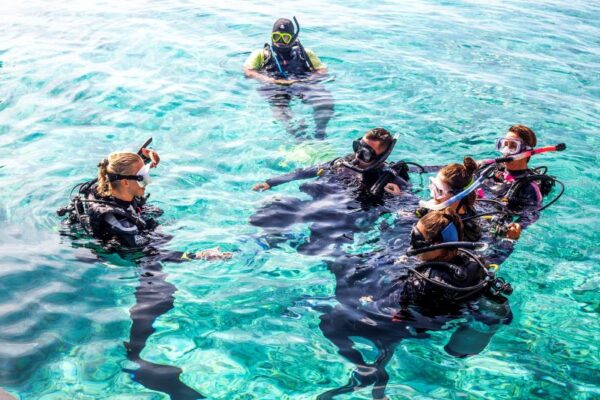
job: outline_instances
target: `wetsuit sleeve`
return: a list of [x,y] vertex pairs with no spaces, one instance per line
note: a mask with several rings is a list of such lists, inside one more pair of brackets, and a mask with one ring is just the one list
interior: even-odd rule
[[156,254],[152,255],[152,259],[155,261],[160,261],[176,263],[180,263],[189,261],[197,259],[195,253],[190,253],[178,251],[173,251],[161,250]]
[[298,169],[290,173],[271,178],[266,180],[266,182],[270,187],[274,187],[282,184],[297,180],[302,180],[317,177],[320,170],[324,167],[320,166],[313,166],[315,167],[304,168]]
[[319,69],[327,67],[312,50],[308,49],[305,48],[306,53],[312,64],[315,69]]
[[244,68],[252,69],[257,71],[262,69],[264,66],[265,56],[264,58],[264,53],[263,49],[259,49],[261,50],[256,50],[252,52],[248,58],[246,60],[244,64]]

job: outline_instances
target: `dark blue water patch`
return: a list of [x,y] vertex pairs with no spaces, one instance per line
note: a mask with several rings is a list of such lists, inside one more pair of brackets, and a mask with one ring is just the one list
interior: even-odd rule
[[194,117],[198,117],[208,115],[210,112],[210,107],[197,105],[199,106],[193,107],[188,107],[184,108],[188,115]]
[[102,93],[102,91],[95,89],[94,89],[90,87],[82,90],[76,93],[73,97],[72,101],[74,102],[78,102],[84,100],[92,99],[92,98],[100,96]]
[[84,74],[80,76],[73,80],[73,83],[78,83],[92,81],[97,81],[110,77],[110,74],[100,71],[93,71]]
[[[134,128],[138,125],[132,122],[118,122],[120,123],[116,123],[115,126],[117,128]],[[115,135],[111,135],[111,139],[115,137]]]

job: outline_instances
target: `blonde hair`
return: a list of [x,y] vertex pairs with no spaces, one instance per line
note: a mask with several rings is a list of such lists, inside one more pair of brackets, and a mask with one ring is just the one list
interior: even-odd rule
[[112,194],[111,189],[115,189],[119,186],[119,181],[109,182],[107,174],[109,173],[127,175],[130,171],[130,167],[141,161],[143,161],[139,155],[129,152],[116,152],[110,154],[107,159],[102,160],[98,165],[98,182],[97,193],[101,196],[106,197]]

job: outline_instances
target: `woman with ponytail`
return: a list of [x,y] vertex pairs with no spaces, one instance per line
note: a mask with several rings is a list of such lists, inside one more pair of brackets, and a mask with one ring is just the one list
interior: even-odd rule
[[[360,292],[357,286],[351,293],[352,299],[340,298],[340,292],[336,292],[337,305],[322,315],[319,327],[323,333],[338,349],[338,353],[354,364],[355,368],[347,384],[324,393],[316,399],[328,399],[372,385],[372,398],[386,399],[385,390],[390,377],[385,368],[392,358],[395,349],[402,340],[429,337],[428,331],[455,329],[444,348],[447,353],[456,357],[464,357],[480,353],[488,345],[494,334],[502,325],[511,323],[512,315],[508,300],[503,294],[492,291],[495,281],[490,274],[483,259],[460,248],[463,237],[463,227],[459,214],[448,208],[441,211],[430,211],[412,227],[409,255],[417,255],[418,258],[397,259],[394,264],[399,266],[393,274],[372,281],[377,283],[367,292]],[[355,338],[364,338],[376,345],[378,356],[374,361],[367,360],[356,348]],[[360,270],[369,268],[369,257],[352,258],[352,268]],[[373,271],[385,271],[384,265],[376,265]]]
[[[145,250],[153,255],[157,254],[156,246],[167,241],[169,236],[154,233],[158,225],[156,217],[162,215],[162,210],[146,204],[145,190],[151,181],[150,170],[159,164],[160,158],[157,152],[143,147],[137,154],[132,152],[118,152],[112,153],[98,164],[97,179],[78,185],[80,194],[73,199],[71,205],[59,211],[59,216],[70,212],[69,219],[73,223],[81,223],[84,229],[113,249],[132,249]],[[230,258],[232,253],[222,253],[216,248],[189,254],[188,253],[160,251],[163,259],[171,261],[195,259],[217,259]]]
[[232,253],[222,252],[217,248],[192,253],[164,250],[162,246],[172,238],[157,231],[158,222],[154,219],[162,214],[162,210],[146,204],[145,190],[150,181],[150,169],[158,165],[160,158],[155,151],[143,148],[138,153],[126,152],[112,153],[98,164],[97,179],[79,185],[79,195],[74,197],[70,205],[58,211],[60,216],[69,213],[69,222],[80,225],[89,233],[102,242],[106,251],[119,253],[124,259],[133,261],[139,267],[139,283],[135,290],[136,304],[129,310],[132,322],[129,341],[125,343],[127,358],[138,365],[137,369],[126,369],[133,379],[150,389],[167,393],[171,398],[184,399],[197,399],[205,397],[178,379],[182,371],[179,367],[149,362],[141,357],[143,351],[151,355],[151,349],[145,349],[148,338],[155,331],[153,325],[157,318],[173,308],[176,287],[166,280],[167,275],[163,271],[162,262],[183,262],[195,259],[211,260],[232,258]]
[[[463,191],[474,182],[475,177],[475,173],[478,169],[478,163],[470,157],[465,157],[463,164],[454,163],[443,167],[438,173],[435,178],[430,178],[429,188],[432,199],[427,203],[432,204],[441,204],[457,194]],[[481,239],[481,229],[475,218],[477,212],[474,206],[477,198],[477,193],[474,191],[465,197],[447,206],[446,209],[453,210],[463,219],[465,238],[466,240],[475,242]],[[502,230],[506,232],[505,236],[510,239],[518,239],[521,231],[519,224],[511,223]],[[424,214],[423,210],[420,210],[420,214]]]
[[[443,203],[452,197],[466,189],[474,181],[474,175],[478,167],[476,161],[469,157],[465,157],[463,164],[454,163],[443,167],[438,173],[435,178],[430,178],[429,188],[432,199],[427,203],[436,205]],[[465,197],[447,206],[446,209],[454,211],[463,218],[467,218],[476,214],[474,206],[476,199],[476,193],[474,191]],[[465,220],[464,226],[465,237],[469,241],[478,241],[481,236],[481,229],[474,219]],[[422,209],[418,211],[418,215],[424,215],[427,211]]]

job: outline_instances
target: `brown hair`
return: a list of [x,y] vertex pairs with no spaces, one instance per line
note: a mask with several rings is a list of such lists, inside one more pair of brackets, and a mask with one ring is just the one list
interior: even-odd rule
[[140,156],[134,153],[124,152],[117,152],[109,155],[107,159],[102,160],[98,165],[98,182],[97,193],[101,196],[105,197],[111,195],[111,189],[117,189],[120,181],[109,182],[107,175],[108,173],[121,174],[126,174],[130,173],[131,166],[142,160]]
[[[473,176],[478,167],[477,163],[470,157],[465,157],[462,165],[457,163],[447,165],[440,170],[441,180],[451,188],[455,194],[460,192],[466,188],[473,180]],[[473,206],[476,199],[476,193],[472,192],[466,197],[465,201],[467,206]]]
[[442,210],[438,211],[431,211],[429,212],[419,220],[423,230],[421,232],[424,238],[429,241],[438,242],[442,231],[452,222],[456,227],[458,232],[459,240],[463,240],[463,224],[458,214],[451,210]]
[[386,145],[386,147],[390,145],[393,139],[390,133],[390,132],[383,128],[375,128],[366,132],[365,137],[370,140],[375,140],[373,141],[381,142]]
[[513,133],[517,135],[530,147],[535,147],[537,144],[537,139],[535,133],[529,128],[523,125],[514,125],[509,128],[509,132]]
[[[464,237],[463,230],[463,225],[461,219],[454,211],[448,210],[442,211],[432,211],[428,213],[418,221],[421,223],[421,233],[426,240],[430,241],[434,244],[440,243],[441,232],[451,223],[454,223],[458,233],[458,240],[462,241]],[[455,257],[457,253],[457,249],[444,249],[439,259],[446,259]]]

